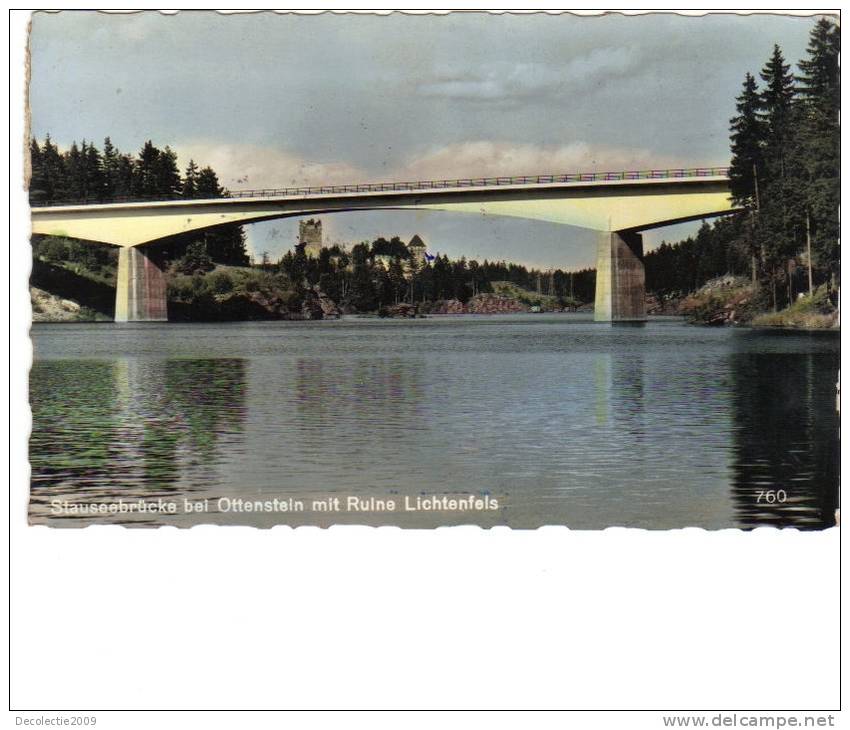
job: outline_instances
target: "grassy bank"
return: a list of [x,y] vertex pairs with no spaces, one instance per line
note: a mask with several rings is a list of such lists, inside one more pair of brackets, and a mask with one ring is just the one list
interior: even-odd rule
[[769,327],[815,329],[828,329],[838,327],[838,313],[829,298],[826,285],[816,288],[811,296],[807,295],[801,296],[790,306],[780,311],[762,314],[753,318],[751,325],[758,327]]
[[680,303],[678,310],[680,314],[688,318],[691,323],[712,326],[748,324],[758,313],[764,311],[765,303],[761,292],[746,279],[732,276],[725,276],[711,280],[698,290],[684,298]]
[[493,293],[514,299],[528,306],[538,306],[544,311],[559,311],[565,308],[571,308],[579,306],[582,302],[568,297],[559,297],[541,294],[520,287],[508,281],[496,281],[492,283]]
[[725,276],[711,281],[681,301],[678,312],[694,324],[712,326],[735,325],[808,329],[826,329],[838,326],[838,313],[830,298],[826,285],[817,288],[812,295],[802,295],[789,306],[776,312],[772,311],[771,295],[765,287],[754,286],[750,281],[739,277]]
[[218,265],[211,271],[203,273],[184,274],[170,270],[166,275],[170,317],[178,321],[227,321],[273,319],[288,319],[300,314],[303,296],[298,293],[285,276],[250,267],[238,267]]

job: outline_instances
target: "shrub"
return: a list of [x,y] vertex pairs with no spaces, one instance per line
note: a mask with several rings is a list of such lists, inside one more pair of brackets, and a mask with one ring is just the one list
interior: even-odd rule
[[45,260],[49,262],[56,263],[62,262],[68,259],[69,248],[63,239],[51,237],[45,240],[41,241],[38,247],[38,254]]
[[188,246],[185,255],[175,262],[175,269],[181,273],[188,274],[194,274],[200,272],[207,272],[212,270],[216,267],[207,252],[205,244],[201,241],[196,241]]
[[217,294],[226,294],[230,292],[234,289],[234,284],[233,280],[229,274],[223,271],[218,271],[210,276],[208,284],[210,289]]
[[815,289],[811,296],[805,295],[800,297],[788,307],[777,312],[769,313],[756,317],[753,321],[753,325],[771,327],[798,327],[818,329],[830,328],[837,324],[837,314],[829,298],[829,294],[826,284]]

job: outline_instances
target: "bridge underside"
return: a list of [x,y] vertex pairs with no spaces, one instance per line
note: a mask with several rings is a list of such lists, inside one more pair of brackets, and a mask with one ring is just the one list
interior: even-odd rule
[[[605,231],[598,234],[594,320],[601,322],[633,322],[646,320],[645,295],[645,282],[642,237],[639,233]],[[117,277],[115,322],[162,322],[168,320],[167,309],[166,283],[164,273],[146,254],[143,247],[125,247],[120,249]]]
[[263,198],[174,201],[33,209],[33,233],[63,236],[120,246],[116,310],[116,321],[163,321],[167,319],[164,275],[144,252],[143,245],[181,234],[228,224],[244,224],[290,217],[370,210],[437,210],[524,218],[585,228],[599,232],[595,320],[609,322],[645,320],[643,252],[640,231],[684,221],[721,215],[733,211],[726,178],[704,178],[693,180],[668,180],[598,185],[542,186],[530,188],[395,191],[364,194],[321,195],[310,198],[267,199]]

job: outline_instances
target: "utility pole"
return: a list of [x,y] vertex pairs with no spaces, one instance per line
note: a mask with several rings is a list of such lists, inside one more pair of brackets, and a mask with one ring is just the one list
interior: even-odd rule
[[755,163],[753,163],[754,189],[755,196],[756,212],[760,212],[759,190],[758,181],[757,167]]
[[[754,189],[756,213],[760,213],[760,201],[757,167],[753,162]],[[764,244],[762,240],[760,243],[760,254],[762,266],[765,264],[765,255]]]
[[807,207],[806,214],[806,233],[807,255],[808,281],[809,296],[811,297],[813,293],[812,257],[811,245],[810,214]]
[[753,211],[751,209],[751,239],[752,243],[751,252],[751,267],[752,285],[755,287],[757,283],[757,260],[755,250],[755,216]]

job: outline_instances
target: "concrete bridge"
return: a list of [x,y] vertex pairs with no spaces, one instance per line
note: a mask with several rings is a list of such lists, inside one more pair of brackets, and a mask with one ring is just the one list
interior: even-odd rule
[[228,224],[245,224],[282,218],[367,210],[438,210],[517,217],[587,228],[598,232],[595,320],[608,322],[645,320],[642,231],[682,222],[733,213],[727,167],[682,169],[427,181],[302,188],[268,189],[228,193],[228,197],[211,199],[177,199],[55,205],[32,208],[32,233],[81,239],[120,247],[117,283],[115,321],[167,321],[165,277],[163,273],[145,253],[144,247],[172,236]]

